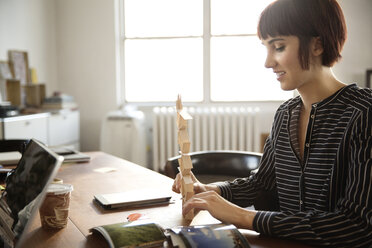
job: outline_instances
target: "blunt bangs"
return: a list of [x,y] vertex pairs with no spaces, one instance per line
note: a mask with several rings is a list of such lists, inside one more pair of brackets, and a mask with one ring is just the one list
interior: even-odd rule
[[303,11],[303,8],[299,8],[291,1],[282,0],[284,1],[276,1],[272,3],[262,12],[259,20],[257,34],[260,39],[267,39],[269,35],[270,37],[279,36],[288,36],[293,35],[298,37],[303,36],[316,37],[317,35],[314,29],[310,25],[310,23],[305,19],[310,20],[306,16],[307,13]]

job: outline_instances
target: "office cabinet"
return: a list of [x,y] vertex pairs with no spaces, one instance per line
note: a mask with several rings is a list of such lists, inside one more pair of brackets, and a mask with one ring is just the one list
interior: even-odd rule
[[23,115],[12,117],[0,118],[0,139],[27,139],[34,138],[50,146],[54,146],[67,145],[72,148],[80,150],[80,114],[78,110],[63,110],[55,112],[48,112],[36,114]]
[[2,131],[1,136],[4,139],[27,139],[34,138],[44,143],[48,143],[48,131],[47,133],[48,125],[48,121],[49,113],[42,113],[40,114],[26,115],[11,117],[1,118]]
[[51,146],[67,145],[71,146],[75,149],[79,149],[80,125],[80,116],[79,111],[73,111],[67,110],[69,111],[61,111],[57,113],[51,113],[49,118],[48,143]]

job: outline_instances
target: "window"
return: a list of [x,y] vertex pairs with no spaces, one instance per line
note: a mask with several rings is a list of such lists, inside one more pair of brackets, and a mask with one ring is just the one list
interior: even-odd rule
[[122,22],[124,26],[122,30],[124,98],[128,102],[171,102],[175,101],[177,94],[181,93],[183,101],[198,102],[224,102],[274,100],[284,100],[292,96],[292,92],[286,92],[282,91],[271,70],[264,68],[266,52],[256,35],[256,27],[259,14],[271,0],[132,0],[122,0]]

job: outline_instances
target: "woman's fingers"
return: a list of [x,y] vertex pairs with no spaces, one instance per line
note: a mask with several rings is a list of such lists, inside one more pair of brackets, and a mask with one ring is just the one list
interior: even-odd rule
[[182,215],[184,216],[188,215],[186,214],[193,209],[197,211],[204,210],[208,210],[207,206],[207,202],[205,200],[198,198],[192,198],[184,204],[182,210]]
[[190,173],[192,179],[194,183],[200,183],[191,170]]
[[192,198],[183,205],[183,209],[182,213],[184,216],[193,209],[197,210],[206,210],[215,218],[223,222],[230,223],[243,228],[247,228],[252,229],[252,225],[255,211],[246,210],[236,205],[229,202],[214,191],[209,191],[194,195]]
[[[194,190],[195,194],[197,194],[201,192],[205,192],[206,190],[205,185],[199,182],[193,173],[191,171],[191,176],[192,180],[194,183]],[[181,189],[181,181],[182,176],[179,172],[176,176],[176,177],[172,186],[172,190],[177,193],[180,193]]]
[[196,195],[195,195],[186,202],[183,206],[182,212],[184,216],[192,209],[203,210],[209,210],[211,207],[211,203],[212,203],[217,200],[213,198],[217,197],[216,196],[216,193],[212,191],[207,191],[209,192],[203,192]]
[[179,173],[177,174],[172,186],[172,190],[177,193],[180,193],[181,183],[181,174]]

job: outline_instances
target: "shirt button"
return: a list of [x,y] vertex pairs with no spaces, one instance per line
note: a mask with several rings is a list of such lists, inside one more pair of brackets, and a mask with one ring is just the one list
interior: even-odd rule
[[310,146],[309,143],[306,143],[305,146],[308,147]]
[[301,206],[303,203],[303,201],[301,199],[300,202]]
[[315,104],[311,105],[315,108],[317,107],[317,104]]
[[314,119],[315,115],[314,116],[312,113],[311,118]]

